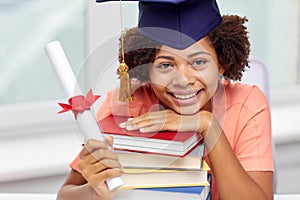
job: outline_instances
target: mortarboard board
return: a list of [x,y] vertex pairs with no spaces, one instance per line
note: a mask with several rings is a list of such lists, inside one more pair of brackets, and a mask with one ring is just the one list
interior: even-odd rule
[[[208,34],[222,19],[217,5],[216,0],[139,0],[139,16],[138,29],[140,33],[160,43],[179,49],[185,49]],[[96,0],[96,2],[119,1],[120,3],[120,0]],[[135,0],[123,0],[126,1],[137,1]]]

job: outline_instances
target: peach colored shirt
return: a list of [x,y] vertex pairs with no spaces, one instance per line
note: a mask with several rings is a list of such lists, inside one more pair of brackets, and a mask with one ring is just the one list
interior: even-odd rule
[[[212,103],[212,112],[223,128],[225,134],[230,144],[238,159],[246,171],[274,171],[274,165],[272,151],[272,145],[271,126],[270,111],[266,97],[256,86],[251,86],[239,83],[234,83],[227,81],[220,82],[220,83],[216,93],[213,98]],[[100,120],[111,114],[118,115],[123,115],[135,117],[150,111],[159,110],[158,101],[150,87],[145,85],[135,91],[135,100],[130,103],[124,103],[117,100],[118,94],[117,90],[113,90],[109,92],[105,101],[104,101],[97,114],[97,119]],[[212,195],[213,199],[219,199],[215,182],[213,177],[212,184]],[[71,163],[71,167],[78,170],[77,165],[79,159],[78,157]],[[208,165],[210,161],[206,158]]]

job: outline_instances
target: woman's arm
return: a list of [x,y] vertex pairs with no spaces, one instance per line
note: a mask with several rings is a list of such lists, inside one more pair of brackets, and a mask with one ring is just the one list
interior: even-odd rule
[[72,170],[66,180],[62,187],[60,189],[57,195],[57,200],[65,200],[72,199],[76,200],[83,199],[91,199],[91,200],[100,198],[98,196],[94,189],[90,186],[80,173],[72,169]]
[[207,119],[211,118],[208,123],[209,127],[207,132],[203,132],[205,139],[208,155],[211,165],[215,177],[218,190],[221,199],[257,199],[255,200],[264,199],[273,199],[273,172],[265,172],[261,171],[253,172],[246,172],[241,165],[233,151],[222,129],[217,121],[209,112],[203,114],[208,115]]
[[110,149],[106,143],[102,141],[93,140],[89,140],[85,145],[85,146],[80,153],[80,160],[78,165],[81,173],[78,172],[72,169],[71,173],[70,173],[65,182],[58,193],[57,198],[59,200],[80,200],[84,199],[95,200],[106,200],[111,198],[114,194],[114,192],[110,191],[106,185],[105,181],[110,178],[119,176],[122,174],[121,167],[120,163],[118,161],[117,156],[114,152],[110,151]]

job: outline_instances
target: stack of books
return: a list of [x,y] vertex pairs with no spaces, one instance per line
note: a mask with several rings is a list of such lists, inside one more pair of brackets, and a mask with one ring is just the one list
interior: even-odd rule
[[116,116],[110,116],[98,122],[103,134],[113,136],[114,140],[114,148],[123,167],[124,171],[122,178],[125,184],[119,189],[126,189],[153,190],[163,192],[174,192],[185,193],[188,195],[193,195],[199,199],[209,199],[210,193],[210,180],[208,172],[209,168],[207,164],[203,158],[204,154],[204,147],[203,138],[196,133],[186,132],[168,132],[168,131],[153,133],[142,133],[138,131],[127,131],[119,127],[119,123],[126,121],[128,117]]
[[202,156],[194,156],[188,155],[184,157],[178,157],[156,154],[134,153],[130,153],[122,151],[117,151],[118,157],[124,169],[124,173],[122,177],[124,184],[120,189],[134,189],[153,190],[163,192],[174,192],[185,193],[199,197],[199,199],[208,199],[210,192],[210,181],[208,172],[209,168]]
[[170,155],[175,156],[185,156],[190,152],[199,144],[203,142],[203,137],[195,132],[175,132],[165,131],[150,133],[142,133],[138,131],[128,131],[125,129],[119,127],[119,123],[127,121],[128,117],[120,116],[115,116],[111,115],[98,122],[100,130],[104,135],[108,135],[113,136],[114,140],[114,149],[139,152]]

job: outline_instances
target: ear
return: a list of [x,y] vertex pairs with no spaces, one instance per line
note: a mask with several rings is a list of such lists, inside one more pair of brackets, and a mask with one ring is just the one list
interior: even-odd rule
[[223,75],[225,71],[223,67],[219,65],[219,67],[218,65],[219,76],[223,76]]

